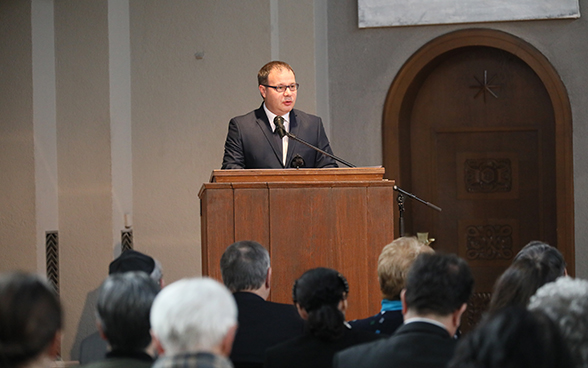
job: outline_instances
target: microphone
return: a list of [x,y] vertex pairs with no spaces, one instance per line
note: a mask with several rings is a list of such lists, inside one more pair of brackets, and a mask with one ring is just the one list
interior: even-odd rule
[[274,119],[274,123],[276,126],[277,132],[281,140],[286,134],[286,130],[285,127],[283,123],[284,118],[280,116],[276,116]]
[[296,154],[293,158],[290,166],[293,168],[301,168],[305,167],[305,162],[303,158],[298,154]]

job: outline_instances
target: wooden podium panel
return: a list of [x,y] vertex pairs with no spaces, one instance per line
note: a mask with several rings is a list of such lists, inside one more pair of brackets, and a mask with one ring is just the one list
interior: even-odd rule
[[220,257],[228,245],[240,240],[256,240],[269,249],[273,274],[271,300],[291,304],[291,291],[294,281],[306,270],[316,267],[328,267],[338,270],[348,279],[350,286],[348,319],[363,318],[377,313],[380,308],[381,295],[377,278],[377,260],[382,248],[394,239],[393,207],[395,203],[393,190],[394,182],[383,179],[384,168],[356,168],[352,169],[214,170],[210,183],[205,183],[198,194],[201,200],[202,252],[203,274],[220,280]]

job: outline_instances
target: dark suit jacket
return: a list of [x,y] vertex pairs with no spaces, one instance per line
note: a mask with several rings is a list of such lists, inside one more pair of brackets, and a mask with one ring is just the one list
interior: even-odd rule
[[277,345],[267,350],[264,368],[331,368],[334,354],[349,347],[383,338],[383,336],[371,332],[346,329],[342,338],[332,341],[324,341],[308,333],[306,333],[302,336]]
[[233,294],[238,308],[238,327],[230,357],[236,367],[262,367],[266,349],[277,344],[301,335],[304,328],[304,323],[293,305],[283,304],[266,301],[254,293],[246,292],[237,292]]
[[414,322],[401,326],[394,335],[389,338],[372,343],[365,344],[350,348],[336,354],[332,365],[337,368],[366,367],[423,368],[445,368],[452,357],[455,348],[456,342],[445,329],[427,322]]
[[[282,145],[278,134],[273,132],[262,104],[259,109],[253,111],[248,114],[231,119],[226,140],[222,169],[271,169],[290,168],[292,159],[295,155],[299,155],[303,158],[306,168],[337,167],[336,161],[293,139],[289,139],[286,166],[282,164]],[[290,113],[290,133],[332,155],[332,151],[321,120],[319,117],[305,113],[299,110],[293,109]]]

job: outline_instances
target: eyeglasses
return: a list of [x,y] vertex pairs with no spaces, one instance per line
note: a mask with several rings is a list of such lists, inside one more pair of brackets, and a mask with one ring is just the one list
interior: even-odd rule
[[298,87],[299,89],[299,85],[298,83],[294,83],[287,86],[281,85],[277,86],[273,86],[264,84],[262,84],[263,86],[275,89],[278,93],[286,92],[284,91],[287,89],[288,89],[292,92],[297,91]]

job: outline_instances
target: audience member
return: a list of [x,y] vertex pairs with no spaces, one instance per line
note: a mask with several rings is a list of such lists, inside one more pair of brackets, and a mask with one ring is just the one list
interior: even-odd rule
[[220,263],[223,282],[232,293],[239,309],[238,318],[239,325],[230,357],[235,367],[262,367],[266,349],[277,344],[302,334],[304,325],[294,306],[267,301],[270,292],[271,282],[271,270],[269,253],[262,245],[253,241],[240,241],[229,246],[221,257]]
[[588,280],[573,279],[569,277],[561,277],[554,282],[543,286],[537,290],[536,294],[531,299],[529,305],[530,310],[539,310],[543,312],[547,315],[558,325],[564,339],[570,350],[576,368],[588,368]]
[[232,363],[228,359],[237,326],[237,309],[234,299],[226,288],[218,282],[207,278],[193,278],[180,280],[171,284],[162,290],[154,301],[151,312],[151,322],[153,337],[158,349],[160,356],[152,367],[156,368],[233,368]]
[[357,344],[373,341],[384,336],[368,331],[354,330],[345,324],[345,314],[348,304],[347,297],[349,290],[347,281],[341,274],[334,270],[326,268],[317,268],[305,272],[295,283],[293,289],[293,300],[301,316],[305,321],[305,334],[301,336],[275,346],[267,350],[264,368],[297,368],[301,367],[312,368],[327,368],[332,366],[333,356],[336,352]]
[[54,291],[45,281],[35,275],[18,272],[0,274],[0,368],[26,368],[33,367],[38,368],[49,367],[59,353],[62,324],[62,312],[59,300]]
[[531,258],[520,258],[507,268],[503,274],[499,277],[494,286],[493,291],[488,310],[489,313],[493,313],[502,308],[509,306],[519,306],[525,309],[530,298],[536,292],[538,288],[545,284],[553,281],[558,277],[558,273],[553,271],[545,261]]
[[472,331],[459,341],[454,356],[448,366],[450,368],[572,368],[570,355],[557,327],[545,314],[538,312],[532,313],[518,306],[504,308],[491,315]]
[[104,281],[100,289],[97,305],[97,325],[102,338],[106,340],[111,348],[106,354],[106,359],[89,363],[84,367],[91,368],[114,368],[118,367],[147,368],[153,364],[155,353],[151,340],[149,316],[152,303],[160,289],[159,285],[144,272],[128,272],[121,274],[112,274]]
[[400,294],[405,285],[405,280],[410,267],[418,255],[426,252],[431,253],[435,251],[429,246],[422,244],[414,237],[400,237],[384,247],[378,259],[378,276],[380,288],[383,298],[381,302],[381,311],[374,316],[349,322],[352,328],[392,335],[403,322],[402,309],[400,298]]
[[530,259],[543,262],[547,264],[550,272],[554,274],[553,279],[562,276],[567,275],[566,264],[562,254],[558,249],[546,243],[539,241],[531,241],[522,248],[513,259],[513,263],[521,259]]
[[418,256],[408,273],[405,289],[401,292],[401,296],[404,318],[404,324],[389,338],[347,349],[335,355],[334,367],[366,367],[425,368],[445,367],[453,355],[456,342],[453,338],[460,324],[460,320],[473,289],[474,280],[470,268],[464,260],[453,254],[423,253]]
[[[141,271],[146,273],[162,288],[164,285],[163,272],[161,264],[158,260],[135,250],[127,250],[109,264],[109,275],[134,271]],[[80,354],[79,358],[80,364],[86,364],[95,361],[100,361],[104,359],[109,350],[108,343],[103,339],[97,330],[82,340],[80,346]]]

